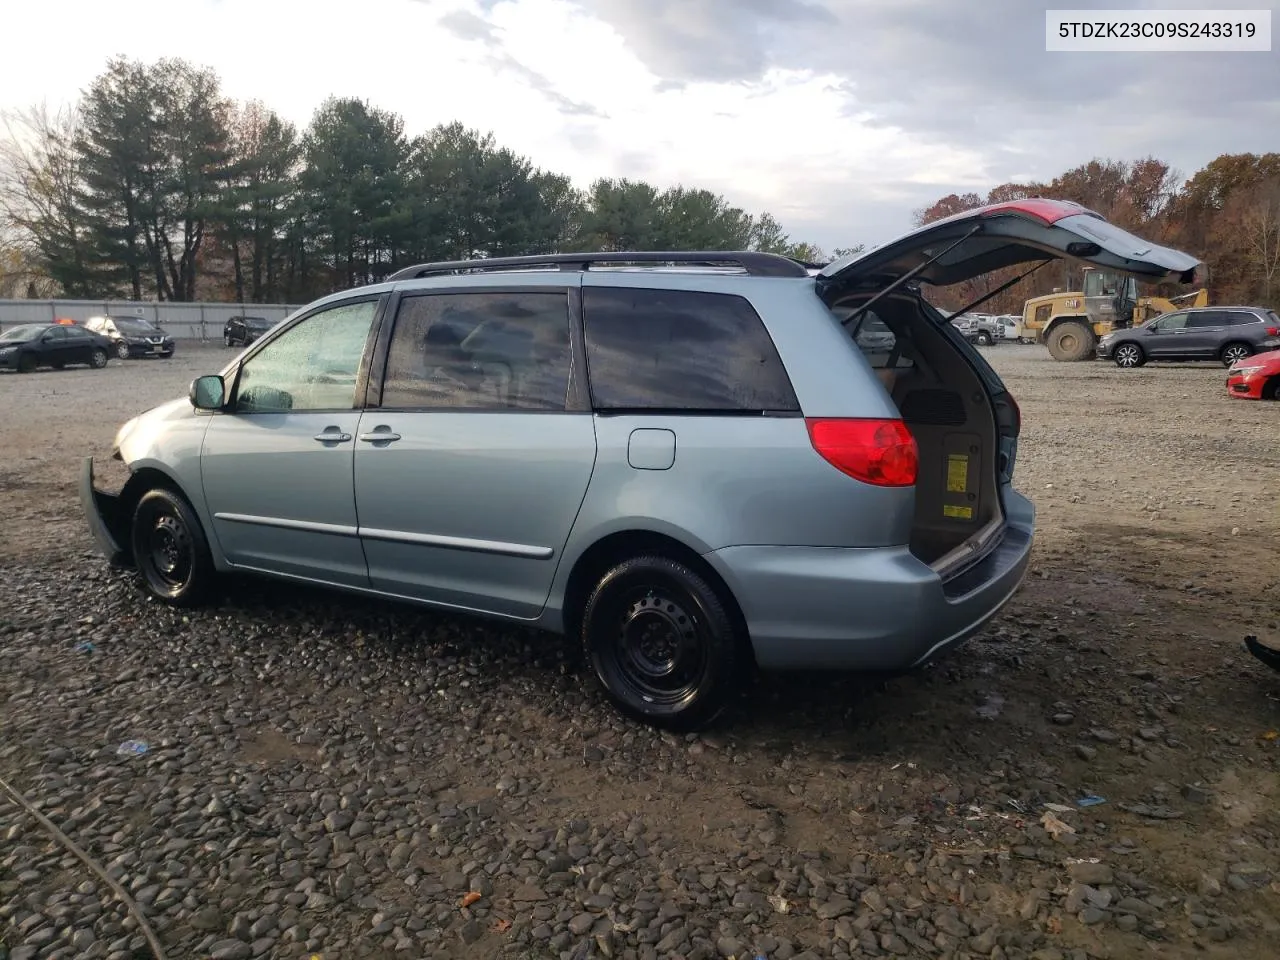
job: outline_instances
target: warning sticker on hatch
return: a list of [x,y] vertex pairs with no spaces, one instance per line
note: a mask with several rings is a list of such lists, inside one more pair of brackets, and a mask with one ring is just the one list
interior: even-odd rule
[[967,455],[957,454],[949,454],[947,468],[947,493],[967,493],[967,484],[969,459]]
[[968,506],[963,506],[943,505],[943,515],[950,518],[967,519],[972,519],[973,515],[973,508]]

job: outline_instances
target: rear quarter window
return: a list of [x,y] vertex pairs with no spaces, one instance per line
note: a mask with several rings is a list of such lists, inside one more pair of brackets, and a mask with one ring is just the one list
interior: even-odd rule
[[799,405],[786,370],[760,317],[745,298],[723,293],[635,288],[588,287],[583,290],[586,353],[593,405],[598,410],[761,413],[799,411]]

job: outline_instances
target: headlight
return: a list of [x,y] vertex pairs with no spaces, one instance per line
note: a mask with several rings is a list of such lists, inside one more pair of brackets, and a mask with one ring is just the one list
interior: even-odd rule
[[112,444],[112,457],[118,456],[121,445],[136,426],[138,422],[139,417],[134,417],[122,425],[117,432]]
[[17,346],[9,346],[0,348],[0,356],[7,356],[11,354],[17,350]]
[[1263,370],[1265,366],[1259,365],[1254,366],[1232,366],[1229,371],[1230,375],[1250,376]]

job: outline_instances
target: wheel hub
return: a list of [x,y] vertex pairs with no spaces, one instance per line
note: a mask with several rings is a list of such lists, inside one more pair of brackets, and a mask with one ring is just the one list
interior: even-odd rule
[[184,581],[190,566],[190,541],[180,523],[173,517],[165,516],[157,519],[152,530],[151,545],[152,562],[155,570],[167,580],[174,583],[180,583]]
[[617,635],[617,664],[626,683],[644,700],[654,703],[676,703],[690,695],[704,669],[708,653],[701,635],[698,622],[688,609],[675,597],[651,591],[631,602],[622,612]]

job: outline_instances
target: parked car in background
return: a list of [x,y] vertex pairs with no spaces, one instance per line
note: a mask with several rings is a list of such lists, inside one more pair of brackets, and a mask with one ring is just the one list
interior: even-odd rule
[[1280,316],[1265,307],[1191,307],[1162,315],[1136,327],[1114,331],[1101,337],[1095,349],[1096,357],[1109,358],[1122,368],[1137,368],[1150,361],[1172,361],[1177,362],[1216,360],[1228,367],[1258,351],[1271,349],[1267,342],[1280,338]]
[[1273,343],[1263,344],[1271,349],[1236,361],[1229,369],[1226,383],[1227,391],[1230,396],[1243,399],[1280,400],[1280,338]]
[[985,314],[966,314],[952,321],[970,342],[985,346],[993,344],[1002,337],[1000,326],[996,317]]
[[223,337],[225,347],[244,346],[252,343],[272,328],[276,322],[263,317],[237,315],[229,318],[224,325]]
[[84,328],[107,338],[112,342],[115,355],[121,359],[152,356],[166,359],[172,357],[175,351],[175,341],[161,328],[144,319],[137,317],[100,315],[91,317],[84,321]]
[[135,566],[151,596],[178,607],[204,603],[222,572],[244,571],[457,611],[566,634],[581,646],[602,688],[622,712],[655,725],[686,729],[705,725],[741,692],[753,669],[896,671],[931,662],[967,639],[1011,600],[1025,574],[1033,541],[1035,506],[1012,487],[1022,417],[996,371],[905,280],[946,287],[989,271],[1084,249],[1154,281],[1194,270],[1199,261],[1132,236],[1075,203],[1030,199],[972,210],[818,269],[764,252],[564,253],[407,267],[381,283],[333,294],[304,308],[213,374],[195,378],[187,394],[124,423],[112,447],[131,477],[116,494],[95,488],[93,458],[83,460],[79,493],[90,529],[112,561]]
[[1001,315],[994,318],[997,325],[998,340],[1013,342],[1018,341],[1022,319],[1021,315]]
[[108,338],[76,324],[45,323],[20,325],[0,333],[0,367],[26,373],[43,366],[58,369],[73,365],[85,365],[98,369],[106,367],[114,345]]

